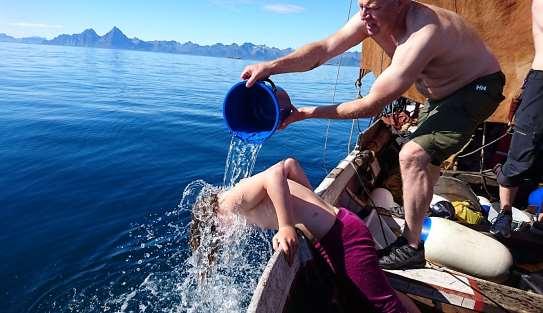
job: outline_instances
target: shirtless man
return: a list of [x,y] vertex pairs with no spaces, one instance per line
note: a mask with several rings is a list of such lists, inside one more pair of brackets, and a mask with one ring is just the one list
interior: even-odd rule
[[497,60],[475,31],[458,15],[450,11],[409,0],[359,0],[360,13],[354,16],[339,30],[328,38],[303,46],[287,56],[267,62],[246,66],[240,77],[247,80],[246,84],[248,88],[257,81],[274,74],[307,71],[313,69],[370,37],[376,41],[392,59],[391,65],[376,79],[368,95],[364,98],[335,105],[299,108],[284,121],[282,128],[295,121],[311,118],[348,119],[372,116],[379,113],[385,105],[398,98],[415,83],[418,90],[428,98],[427,109],[411,141],[404,145],[400,153],[400,161],[403,184],[403,195],[406,223],[403,236],[390,246],[383,250],[379,263],[383,268],[392,269],[424,266],[424,249],[419,240],[423,218],[429,206],[433,192],[433,187],[439,176],[439,166],[446,158],[459,150],[474,132],[477,126],[492,114],[503,98],[502,93],[505,80]]
[[[536,183],[542,181],[543,173],[543,0],[532,0],[532,28],[535,47],[535,55],[532,67],[526,79],[524,91],[521,102],[515,116],[515,130],[506,162],[498,172],[498,182],[500,186],[500,201],[501,211],[489,231],[495,235],[506,238],[511,236],[512,208],[512,203],[522,180],[527,178],[534,179]],[[543,223],[534,223],[532,229],[539,233],[543,233]],[[534,203],[539,214],[539,222],[541,222],[543,217],[541,213],[542,203]]]

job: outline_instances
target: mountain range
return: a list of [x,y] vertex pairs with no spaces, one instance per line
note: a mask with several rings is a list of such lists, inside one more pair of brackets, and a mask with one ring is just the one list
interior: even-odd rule
[[[88,29],[79,34],[71,34],[73,35],[62,34],[50,40],[39,37],[35,37],[15,38],[0,32],[0,42],[11,42],[33,44],[88,47],[133,50],[183,54],[241,59],[260,60],[271,60],[285,55],[293,51],[293,49],[280,49],[263,45],[256,45],[252,43],[246,43],[239,45],[235,43],[228,45],[220,43],[212,45],[201,45],[191,42],[181,43],[174,41],[144,41],[137,38],[128,38],[118,27],[113,27],[110,31],[102,36],[100,36],[92,29]],[[342,65],[349,66],[359,66],[360,53],[354,52],[347,52],[342,55]],[[326,62],[329,64],[337,64],[338,56]]]

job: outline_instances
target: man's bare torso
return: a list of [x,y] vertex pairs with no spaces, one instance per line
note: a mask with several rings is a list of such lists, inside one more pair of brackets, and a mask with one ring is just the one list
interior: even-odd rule
[[532,68],[538,70],[543,70],[543,0],[533,0],[532,9],[532,28],[534,40],[535,51],[535,55],[533,63]]
[[392,37],[381,34],[372,37],[385,51],[391,58],[402,58],[402,48],[407,46],[407,42],[413,38],[412,34],[419,31],[426,31],[420,27],[429,23],[437,25],[438,37],[440,41],[436,46],[436,50],[433,58],[423,70],[416,82],[417,89],[425,96],[432,99],[440,99],[449,95],[477,78],[500,71],[500,67],[495,57],[481,39],[474,29],[467,24],[462,17],[450,11],[436,7],[413,2],[407,13],[405,29],[405,34],[395,42]]

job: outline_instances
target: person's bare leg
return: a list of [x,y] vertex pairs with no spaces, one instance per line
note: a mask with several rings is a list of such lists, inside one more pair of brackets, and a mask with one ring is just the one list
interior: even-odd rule
[[308,179],[299,163],[296,159],[292,158],[288,158],[284,160],[284,166],[286,173],[287,178],[292,180],[306,187],[311,190],[313,190],[313,189]]
[[499,189],[500,203],[500,207],[501,211],[510,212],[512,212],[512,202],[514,201],[516,194],[518,190],[518,187],[508,187],[502,186],[500,185]]
[[441,171],[441,168],[438,166],[434,165],[430,163],[428,166],[428,174],[429,172],[432,188],[436,185],[439,179]]
[[438,176],[439,167],[430,164],[431,158],[421,146],[411,141],[404,145],[400,153],[400,162],[403,190],[403,198],[406,224],[404,230],[404,235],[411,247],[418,248],[423,219],[429,207],[433,193],[433,186]]

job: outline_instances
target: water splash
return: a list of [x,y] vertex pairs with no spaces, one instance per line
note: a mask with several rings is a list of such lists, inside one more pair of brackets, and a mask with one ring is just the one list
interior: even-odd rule
[[[57,293],[54,298],[43,299],[31,312],[117,312],[121,313],[138,312],[199,313],[224,312],[229,313],[246,311],[260,275],[272,253],[272,248],[270,243],[271,233],[248,225],[243,217],[235,214],[228,224],[212,233],[209,224],[201,224],[203,239],[199,247],[193,253],[187,248],[192,224],[190,221],[195,201],[204,194],[219,189],[199,180],[187,185],[178,207],[152,217],[146,224],[135,225],[130,232],[130,243],[120,247],[107,263],[115,263],[105,277],[100,271],[83,274],[86,283],[76,288],[66,290],[61,294]],[[215,258],[211,267],[206,261],[207,256],[214,248],[216,242],[220,242],[220,248],[215,251]]]
[[[228,221],[228,225],[220,225],[225,221],[219,221],[215,214],[209,223],[199,223],[200,242],[199,246],[188,260],[189,267],[181,288],[181,312],[201,313],[210,312],[241,312],[245,311],[267,261],[271,256],[272,248],[270,242],[271,234],[247,225],[245,220],[242,216],[236,215]],[[253,170],[257,155],[263,145],[247,143],[232,135],[226,162],[222,188],[228,189],[240,180],[250,176]],[[195,202],[203,199],[211,193],[221,192],[217,188],[200,183],[194,183],[186,187],[181,206],[188,206],[184,195],[195,194],[193,186],[201,189]],[[193,217],[192,223],[201,218],[193,205],[192,210]],[[219,225],[218,229],[214,229],[209,225]],[[207,203],[208,208],[214,204]]]
[[[243,312],[249,304],[251,295],[257,284],[260,275],[272,251],[270,244],[269,233],[257,229],[246,224],[246,220],[241,215],[235,215],[226,223],[215,215],[210,215],[207,221],[195,210],[196,206],[192,204],[192,212],[194,216],[191,227],[196,228],[200,236],[199,244],[191,256],[186,262],[186,274],[179,287],[181,302],[176,312],[189,312],[194,313],[203,312]],[[221,189],[206,184],[201,182],[188,185],[185,194],[195,194],[193,188],[202,188],[194,202],[202,201],[211,194],[219,192]],[[196,218],[204,221],[194,225]],[[182,206],[193,201],[182,201]],[[214,205],[211,203],[203,203],[207,206]]]
[[248,177],[252,174],[257,156],[263,144],[248,143],[243,141],[235,136],[232,136],[226,161],[223,185],[227,188],[231,187],[241,179]]
[[[230,144],[222,187],[215,187],[201,180],[190,183],[185,189],[178,207],[150,217],[147,223],[133,226],[125,238],[118,238],[121,243],[113,254],[101,261],[108,264],[109,270],[106,274],[95,267],[81,274],[79,280],[86,282],[74,288],[68,289],[57,286],[53,288],[64,292],[51,293],[37,300],[29,312],[164,312],[179,313],[244,312],[247,308],[259,278],[268,260],[272,256],[271,232],[262,230],[247,224],[243,216],[235,215],[225,224],[213,215],[208,223],[199,223],[200,240],[199,247],[194,251],[187,249],[193,224],[194,206],[198,199],[232,186],[241,179],[251,175],[261,145],[246,143],[233,137]],[[214,257],[210,264],[208,257],[211,253]],[[215,229],[209,225],[219,225]]]

